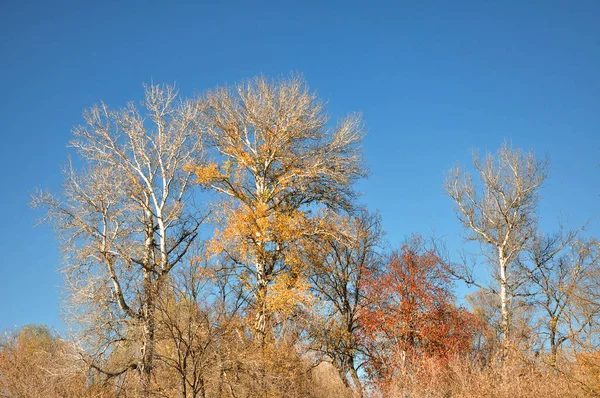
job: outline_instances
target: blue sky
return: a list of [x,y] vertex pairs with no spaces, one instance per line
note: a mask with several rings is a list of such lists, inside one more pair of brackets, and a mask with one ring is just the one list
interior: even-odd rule
[[35,322],[61,329],[59,314],[60,279],[58,246],[49,227],[33,227],[42,214],[29,209],[26,201],[36,187],[60,191],[62,166],[70,152],[66,147],[72,126],[81,123],[82,110],[102,100],[114,108],[142,98],[142,82],[177,83],[184,96],[260,74],[276,76],[298,70],[328,103],[333,119],[353,111],[362,112],[369,131],[364,146],[371,177],[360,184],[364,204],[381,212],[390,243],[395,246],[410,233],[433,234],[446,240],[450,248],[460,247],[462,231],[454,216],[452,203],[443,193],[444,172],[457,162],[469,165],[473,148],[495,151],[504,139],[549,158],[551,175],[542,191],[541,225],[548,232],[556,227],[559,216],[569,227],[588,223],[587,234],[600,236],[600,23],[599,1],[460,2],[324,2],[318,1],[230,2],[89,2],[3,2],[0,6],[0,115],[2,134],[0,180],[3,186],[0,203],[3,214],[0,230],[0,330]]

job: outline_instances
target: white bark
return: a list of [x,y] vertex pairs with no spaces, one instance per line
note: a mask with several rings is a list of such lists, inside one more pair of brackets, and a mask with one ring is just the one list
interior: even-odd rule
[[74,129],[75,139],[71,142],[85,166],[79,173],[67,167],[65,189],[62,199],[43,193],[34,198],[34,204],[46,207],[61,239],[65,255],[65,276],[71,289],[71,297],[76,321],[81,326],[83,345],[90,350],[90,360],[95,368],[106,370],[107,374],[120,374],[121,370],[105,369],[108,352],[118,351],[125,340],[140,350],[124,356],[123,371],[136,368],[142,373],[147,396],[153,367],[156,325],[155,304],[161,283],[172,268],[184,259],[201,222],[195,211],[188,207],[190,173],[182,171],[185,164],[202,159],[201,132],[197,129],[199,110],[193,102],[176,102],[177,92],[173,87],[147,86],[145,108],[142,113],[132,105],[117,111],[109,110],[103,103],[85,112],[85,124]]
[[467,239],[480,242],[485,249],[484,253],[496,268],[495,278],[499,286],[485,286],[474,279],[471,271],[465,268],[462,272],[455,275],[470,284],[474,284],[498,295],[501,311],[501,327],[505,349],[510,339],[511,301],[529,283],[528,276],[521,273],[513,266],[535,235],[537,227],[537,219],[536,215],[539,189],[546,178],[547,162],[537,161],[532,153],[526,153],[503,144],[495,157],[489,155],[482,161],[474,156],[474,164],[479,176],[481,186],[476,186],[470,175],[457,168],[452,170],[446,181],[446,189],[449,196],[455,201],[457,218],[469,233]]

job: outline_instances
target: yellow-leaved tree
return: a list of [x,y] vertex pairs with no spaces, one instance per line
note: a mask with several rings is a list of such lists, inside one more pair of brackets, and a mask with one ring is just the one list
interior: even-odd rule
[[307,239],[328,232],[325,210],[351,209],[355,194],[351,185],[365,174],[360,147],[363,131],[360,116],[352,115],[340,121],[336,126],[329,128],[324,105],[309,89],[301,77],[293,76],[273,81],[261,76],[229,88],[220,88],[208,93],[201,99],[203,120],[213,157],[211,162],[189,168],[194,171],[201,186],[218,193],[218,213],[220,223],[212,241],[212,253],[223,253],[244,271],[252,293],[255,318],[254,328],[256,340],[264,345],[270,328],[271,311],[269,304],[276,303],[279,308],[282,301],[270,298],[270,285],[277,281],[277,291],[281,292],[282,284],[286,285],[286,296],[303,297],[302,263],[300,253]]

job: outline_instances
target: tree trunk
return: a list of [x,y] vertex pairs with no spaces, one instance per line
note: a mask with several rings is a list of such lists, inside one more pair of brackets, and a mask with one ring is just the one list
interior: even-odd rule
[[142,358],[142,366],[141,370],[142,374],[143,392],[143,397],[149,397],[154,356],[155,330],[155,316],[153,292],[153,288],[151,279],[151,275],[149,271],[144,271],[144,282],[145,298],[143,320],[143,335]]
[[350,373],[354,386],[353,392],[355,397],[356,398],[363,398],[363,395],[362,386],[357,373],[354,366],[354,358],[350,358]]
[[205,398],[206,398],[206,392],[204,379],[202,376],[198,381],[198,386],[197,390],[195,387],[194,398],[198,397]]
[[550,339],[549,337],[551,348],[551,359],[550,357],[552,367],[555,367],[557,358],[557,354],[558,348],[556,339],[557,331],[557,321],[555,318],[551,318],[550,325]]
[[507,259],[504,258],[502,249],[499,249],[500,282],[501,324],[503,337],[502,342],[502,356],[504,357],[507,353],[508,347],[510,340],[510,320],[509,307],[508,290],[507,267]]
[[266,298],[267,300],[268,284],[268,278],[266,274],[266,269],[265,264],[261,262],[257,262],[256,266],[257,272],[257,284],[256,301],[255,338],[261,347],[265,345],[267,334],[267,324],[268,316]]
[[141,372],[143,388],[143,397],[149,397],[154,356],[155,330],[155,311],[154,294],[155,287],[153,281],[153,276],[151,271],[154,267],[153,257],[155,244],[154,237],[154,226],[153,217],[150,211],[145,210],[145,221],[146,225],[145,238],[144,268],[143,273],[143,287],[142,322],[143,333],[142,344]]

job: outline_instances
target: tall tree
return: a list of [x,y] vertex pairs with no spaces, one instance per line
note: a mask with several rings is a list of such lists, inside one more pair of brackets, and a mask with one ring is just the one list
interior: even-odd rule
[[[64,273],[74,310],[70,317],[81,326],[81,345],[90,352],[89,363],[112,378],[136,368],[140,373],[144,396],[149,394],[153,365],[155,360],[156,298],[161,292],[161,285],[174,267],[183,262],[203,220],[190,205],[190,173],[182,170],[184,164],[202,159],[198,122],[199,112],[195,102],[179,100],[175,87],[150,85],[146,88],[142,111],[131,103],[122,110],[111,110],[103,103],[84,113],[85,124],[74,129],[75,138],[70,145],[76,149],[82,164],[82,170],[77,172],[71,164],[66,168],[63,196],[58,197],[48,193],[40,193],[34,197],[33,204],[47,208],[48,218],[57,230],[65,257]],[[106,359],[117,352],[124,358],[118,363]]]
[[[533,153],[525,153],[518,149],[514,149],[504,143],[495,156],[489,154],[482,160],[474,156],[474,165],[481,183],[475,184],[470,174],[457,167],[451,170],[446,181],[447,194],[455,201],[457,218],[468,232],[467,239],[480,243],[489,261],[495,268],[493,276],[497,282],[497,286],[484,286],[498,295],[501,308],[502,335],[505,349],[510,337],[510,322],[511,302],[526,283],[528,276],[521,274],[515,265],[516,261],[536,234],[537,226],[537,209],[539,190],[547,175],[547,163],[536,159]],[[474,279],[472,273],[466,270],[458,276],[470,283],[483,287]]]
[[336,220],[332,219],[332,226],[337,229],[337,233],[329,234],[316,241],[310,256],[312,285],[316,296],[325,304],[314,325],[315,349],[333,363],[347,387],[353,388],[355,396],[363,397],[363,390],[359,375],[359,369],[363,366],[366,355],[362,339],[360,319],[363,309],[367,306],[364,288],[366,274],[375,272],[380,264],[380,254],[377,249],[381,246],[383,234],[380,217],[369,213],[364,210],[354,217],[340,217]]
[[352,187],[354,181],[364,174],[359,146],[362,136],[362,126],[359,116],[353,115],[341,121],[332,130],[327,127],[328,120],[323,104],[299,76],[274,81],[259,77],[230,88],[221,88],[207,94],[203,99],[203,116],[207,134],[214,152],[212,164],[192,166],[201,185],[220,194],[219,211],[222,223],[213,238],[213,248],[217,253],[225,252],[236,263],[244,268],[253,292],[255,319],[254,329],[257,339],[264,343],[269,327],[268,293],[270,283],[289,271],[292,278],[286,278],[289,288],[299,273],[293,269],[301,266],[300,248],[304,239],[321,231],[325,222],[319,219],[317,209],[324,206],[335,209],[351,207],[354,194]]

